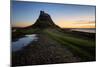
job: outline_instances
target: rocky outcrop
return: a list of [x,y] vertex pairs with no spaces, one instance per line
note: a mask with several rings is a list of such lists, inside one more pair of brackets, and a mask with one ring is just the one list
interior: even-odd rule
[[51,18],[51,16],[43,11],[40,11],[40,14],[38,18],[34,24],[31,26],[34,28],[42,28],[40,29],[48,28],[48,27],[52,28],[59,27],[55,24],[54,23]]

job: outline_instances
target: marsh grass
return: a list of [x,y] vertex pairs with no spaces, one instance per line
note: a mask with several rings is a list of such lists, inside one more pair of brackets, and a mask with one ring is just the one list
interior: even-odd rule
[[43,31],[47,34],[49,34],[47,35],[61,44],[61,45],[65,45],[68,49],[69,47],[70,52],[71,50],[73,54],[82,58],[80,59],[83,61],[90,61],[95,60],[95,41],[91,40],[88,40],[83,38],[83,39],[78,37],[74,37],[74,35],[72,36],[59,32],[52,31],[46,30]]

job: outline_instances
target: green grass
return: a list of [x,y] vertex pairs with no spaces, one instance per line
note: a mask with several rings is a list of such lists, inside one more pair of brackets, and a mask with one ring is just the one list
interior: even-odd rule
[[71,50],[73,54],[74,52],[74,55],[76,55],[80,57],[81,57],[82,61],[86,60],[84,61],[89,60],[87,61],[91,60],[95,60],[95,41],[91,40],[87,40],[77,37],[69,36],[66,34],[60,33],[62,32],[57,32],[50,30],[48,30],[48,29],[43,31],[47,34],[48,34],[49,38],[50,37],[61,44],[67,46],[65,47],[69,48],[70,52]]
[[18,29],[14,32],[12,32],[12,39],[17,39],[24,36],[24,35],[29,34],[35,34],[40,33],[40,29]]
[[47,36],[51,38],[55,41],[56,41],[62,45],[63,45],[67,48],[76,56],[80,57],[82,61],[90,61],[95,60],[95,47],[96,49],[95,44],[95,40],[91,39],[87,39],[80,37],[80,35],[76,37],[76,35],[75,34],[71,34],[67,33],[69,34],[61,32],[61,30],[49,29],[45,29],[41,31],[41,29],[31,29],[29,30],[18,30],[14,33],[12,34],[16,37],[17,37],[21,35],[30,34],[34,34],[35,32],[35,34],[39,33],[37,34],[41,33],[39,34],[46,33],[44,34],[49,35]]

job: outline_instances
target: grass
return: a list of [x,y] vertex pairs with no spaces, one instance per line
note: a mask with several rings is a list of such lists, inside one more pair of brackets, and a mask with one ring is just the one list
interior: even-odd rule
[[[64,48],[67,48],[69,52],[75,56],[75,57],[79,57],[76,59],[80,58],[79,61],[82,62],[91,61],[95,61],[95,39],[89,39],[84,37],[86,36],[82,36],[85,38],[82,38],[80,34],[79,36],[77,32],[77,35],[72,33],[73,32],[66,33],[68,32],[63,32],[63,31],[59,29],[54,29],[48,28],[46,29],[38,29],[22,30],[17,30],[14,35],[16,35],[18,37],[22,35],[29,34],[36,34],[40,35],[39,34],[43,36],[41,37],[45,37],[49,39],[47,40],[48,42],[46,44],[42,43],[41,39],[40,42],[41,43],[33,42],[28,46],[24,48],[27,50],[22,49],[24,50],[16,52],[14,52],[12,54],[13,61],[13,65],[26,65],[33,64],[44,63],[45,61],[40,62],[42,61],[38,59],[39,60],[37,63],[37,59],[36,57],[38,57],[42,59],[40,56],[40,55],[39,51],[43,50],[46,51],[49,49],[45,47],[48,47],[44,45],[48,44],[47,45],[49,44],[48,48],[49,47],[55,45],[56,45],[57,48],[57,45],[64,46]],[[63,54],[64,55],[70,55],[69,53],[67,54],[64,52],[64,53],[61,51]],[[47,56],[47,52],[46,54],[44,51],[43,55],[46,56]],[[56,53],[52,54],[51,53],[49,54],[57,56],[56,55]],[[35,56],[34,58],[32,57],[29,58],[28,56]],[[54,40],[54,44],[50,44],[50,42],[53,42]],[[55,50],[56,52],[60,52],[60,50],[58,51],[59,50]],[[27,61],[31,61],[30,60],[34,62],[35,63],[29,62]],[[49,51],[55,52],[52,49]],[[45,59],[49,59],[46,57],[46,58],[44,57]],[[39,49],[36,48],[39,47]],[[72,58],[72,56],[69,57]],[[62,57],[59,58],[62,59]],[[31,60],[34,59],[36,60]],[[45,38],[44,40],[46,40]],[[35,55],[36,52],[36,56]],[[38,52],[38,56],[37,54]],[[64,59],[66,59],[65,57]],[[56,59],[55,61],[57,61]],[[50,39],[52,40],[49,40]],[[43,47],[45,48],[42,48]],[[41,55],[42,57],[42,54]],[[50,60],[51,62],[51,59]]]
[[52,39],[57,41],[58,42],[62,45],[65,45],[68,49],[69,47],[70,52],[71,50],[73,54],[77,56],[81,57],[82,61],[88,61],[95,60],[95,41],[91,40],[86,40],[78,37],[70,36],[66,35],[68,34],[64,34],[60,32],[50,31],[48,29],[43,31],[47,34],[48,34],[48,36],[52,38]]
[[35,34],[40,33],[40,29],[28,29],[30,30],[26,29],[17,29],[14,33],[12,30],[12,40],[15,40],[22,37],[27,34]]

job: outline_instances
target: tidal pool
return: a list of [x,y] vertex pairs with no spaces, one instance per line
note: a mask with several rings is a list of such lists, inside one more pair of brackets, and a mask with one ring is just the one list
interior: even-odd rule
[[31,43],[33,41],[37,41],[38,39],[37,35],[36,34],[33,34],[29,35],[25,35],[25,37],[20,38],[16,41],[13,41],[12,44],[11,48],[12,46],[12,51],[16,51],[20,50],[24,47],[29,45],[29,43]]

